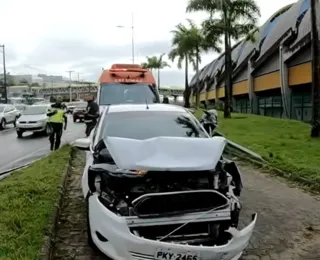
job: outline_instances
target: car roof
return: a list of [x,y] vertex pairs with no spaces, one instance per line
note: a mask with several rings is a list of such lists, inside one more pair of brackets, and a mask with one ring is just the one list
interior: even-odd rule
[[143,104],[126,104],[112,105],[108,107],[107,112],[107,113],[128,112],[144,112],[142,111],[151,112],[149,111],[158,112],[187,112],[186,109],[180,106],[166,104],[162,104],[156,103],[158,104],[147,104],[149,105]]

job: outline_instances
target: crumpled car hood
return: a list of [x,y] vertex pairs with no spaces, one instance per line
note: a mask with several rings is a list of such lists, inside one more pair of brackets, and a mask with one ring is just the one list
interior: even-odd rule
[[140,170],[138,169],[169,171],[214,170],[221,157],[227,141],[224,137],[202,138],[178,137],[159,137],[143,140],[139,140],[115,137],[107,137],[104,141],[116,165],[121,169]]

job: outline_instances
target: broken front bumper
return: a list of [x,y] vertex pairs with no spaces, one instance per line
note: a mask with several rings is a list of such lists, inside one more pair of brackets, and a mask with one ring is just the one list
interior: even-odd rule
[[228,243],[222,246],[195,246],[176,244],[146,239],[136,236],[130,232],[127,219],[116,215],[103,206],[99,200],[97,194],[94,194],[88,198],[89,208],[89,219],[92,237],[95,244],[105,255],[115,260],[127,260],[131,259],[138,260],[235,260],[239,259],[243,251],[247,246],[251,237],[257,218],[256,214],[253,215],[252,221],[248,226],[241,230],[231,229],[229,231],[233,237]]

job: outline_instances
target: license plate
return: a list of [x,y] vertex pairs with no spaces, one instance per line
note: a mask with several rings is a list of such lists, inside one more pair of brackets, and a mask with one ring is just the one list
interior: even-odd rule
[[79,115],[79,117],[85,117],[83,115]]
[[158,260],[200,260],[200,258],[199,254],[188,252],[180,252],[182,253],[177,252],[173,252],[169,250],[158,250],[155,255],[155,259]]

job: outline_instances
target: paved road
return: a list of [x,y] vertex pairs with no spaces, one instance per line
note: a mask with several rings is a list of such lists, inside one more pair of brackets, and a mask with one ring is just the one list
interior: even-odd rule
[[[49,144],[48,137],[38,136],[40,135],[34,135],[31,133],[24,133],[23,138],[18,140],[15,130],[12,126],[8,126],[4,131],[0,131],[0,143],[1,147],[0,152],[0,172],[8,170],[12,168],[17,167],[39,158],[49,153]],[[72,141],[78,138],[84,137],[84,124],[80,123],[73,123],[70,117],[67,130],[63,133],[62,142],[65,143]]]
[[[320,260],[320,199],[309,195],[296,188],[290,187],[274,178],[268,176],[253,168],[246,165],[239,165],[244,175],[244,191],[242,195],[243,209],[241,217],[241,225],[247,224],[250,220],[252,213],[258,212],[258,219],[251,242],[241,260]],[[58,227],[58,231],[55,250],[53,260],[58,260],[62,259],[69,260],[105,260],[106,258],[92,251],[87,245],[86,230],[86,213],[81,188],[81,177],[85,159],[84,153],[79,152],[72,164],[72,172],[68,174],[69,179]]]

